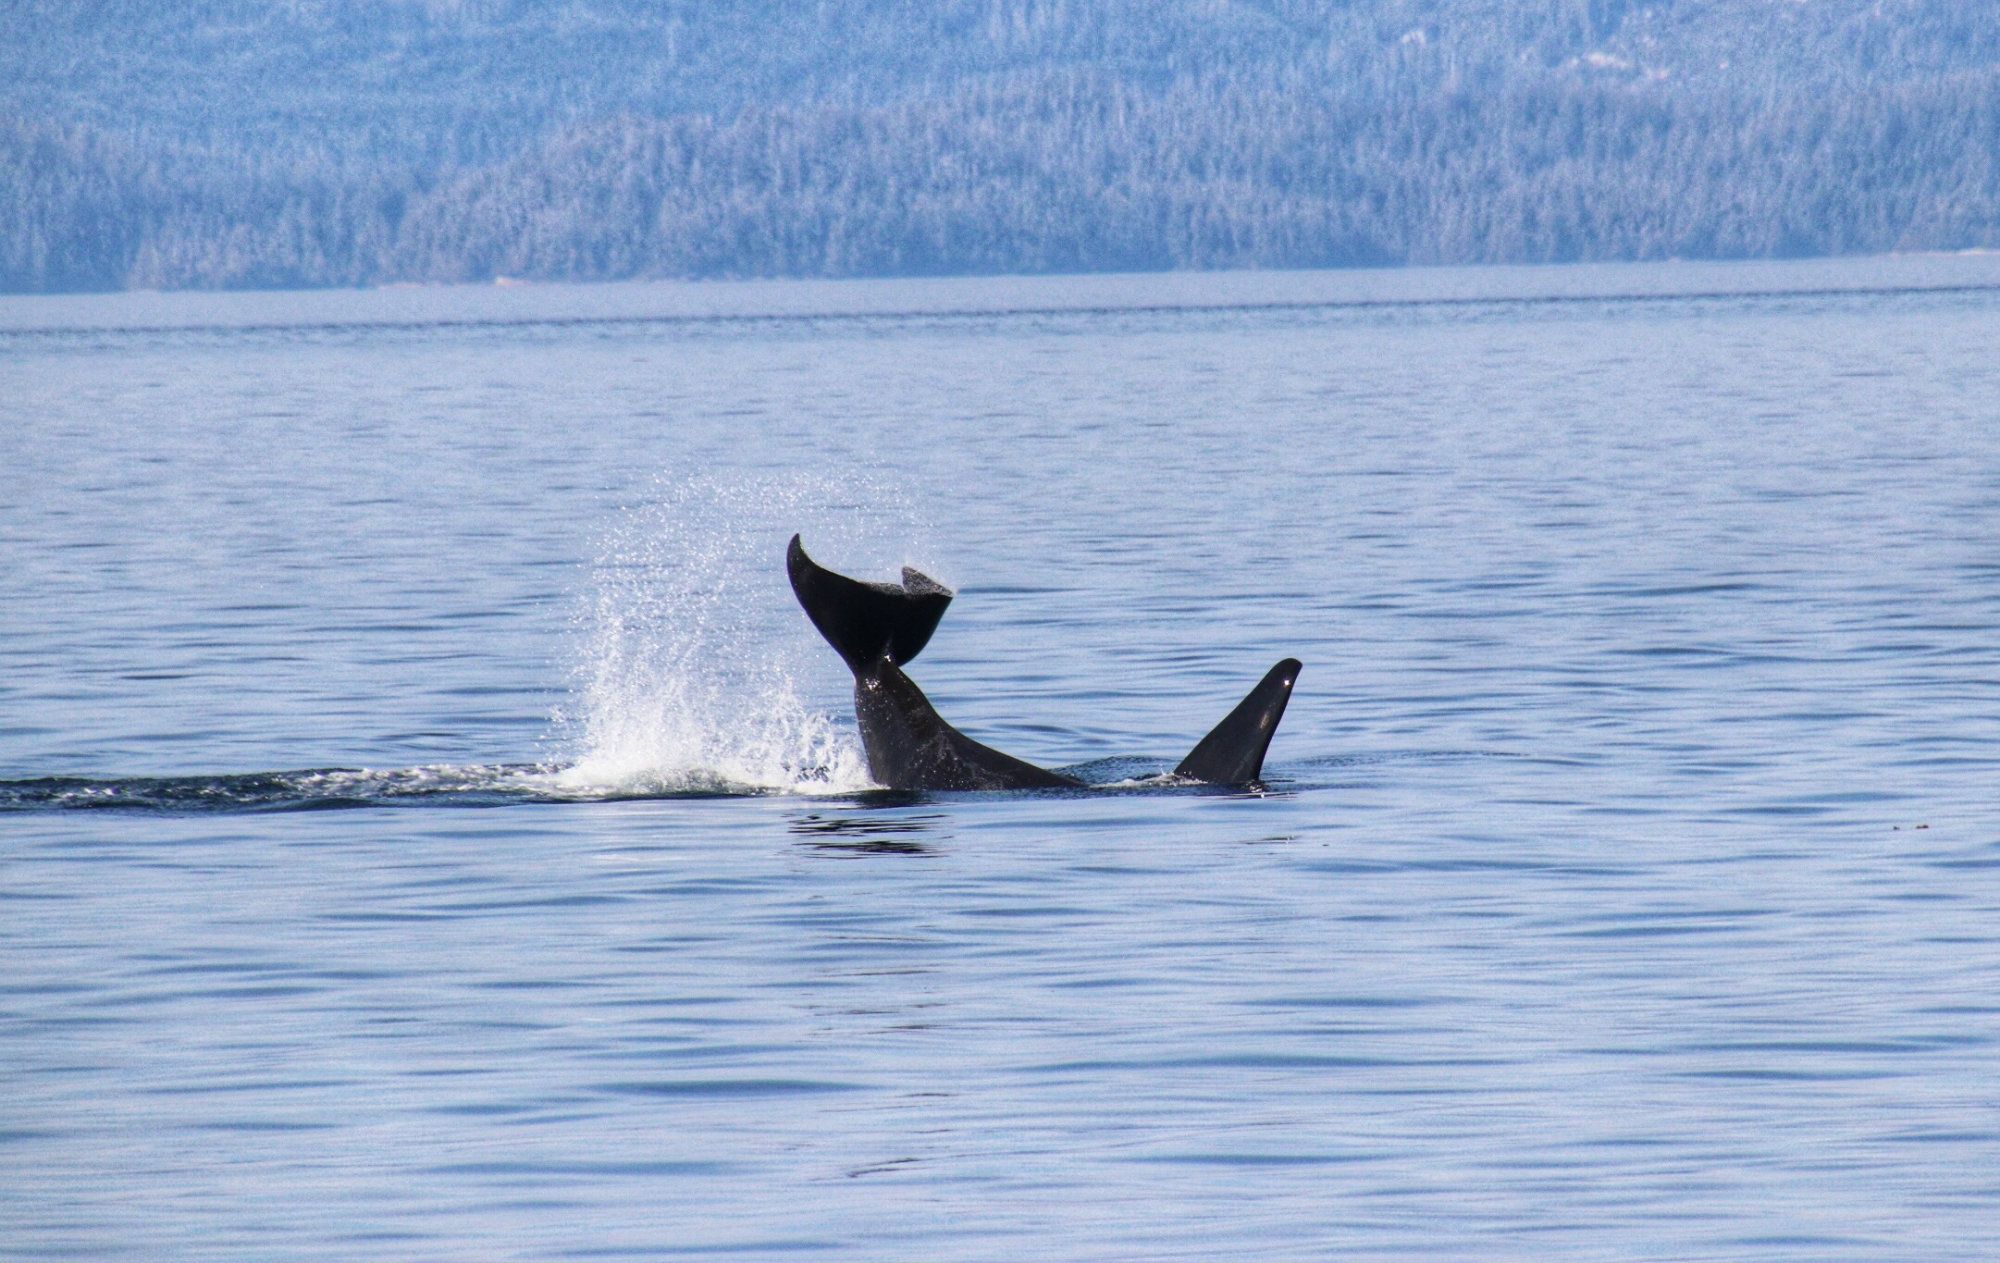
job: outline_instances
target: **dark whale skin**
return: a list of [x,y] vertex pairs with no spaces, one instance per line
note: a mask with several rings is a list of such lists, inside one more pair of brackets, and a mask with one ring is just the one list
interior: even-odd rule
[[[970,738],[945,721],[902,667],[926,646],[954,593],[921,573],[905,567],[901,584],[868,584],[825,569],[810,559],[796,533],[787,547],[787,574],[802,609],[853,672],[855,713],[873,780],[890,789],[911,791],[989,791],[1084,788],[1082,781],[1022,761]],[[1290,657],[1276,664],[1253,690],[1175,768],[1177,777],[1220,785],[1254,784],[1302,665]]]

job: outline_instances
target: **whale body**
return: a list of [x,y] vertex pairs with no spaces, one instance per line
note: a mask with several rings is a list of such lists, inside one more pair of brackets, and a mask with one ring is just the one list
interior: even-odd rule
[[[787,548],[787,573],[802,608],[853,673],[856,717],[872,778],[887,788],[912,791],[1056,789],[1085,787],[1082,781],[1026,762],[982,744],[947,724],[902,667],[926,647],[954,593],[916,570],[904,568],[900,583],[864,583],[821,567],[806,554],[800,537],[794,534]],[[1274,665],[1261,681],[1173,770],[1176,777],[1219,785],[1241,785],[1255,782],[1302,665],[1289,657]]]

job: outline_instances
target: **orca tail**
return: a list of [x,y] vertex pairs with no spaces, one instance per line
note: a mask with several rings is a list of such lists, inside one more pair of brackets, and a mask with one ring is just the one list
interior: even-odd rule
[[928,642],[954,593],[913,568],[904,567],[901,585],[864,583],[822,568],[805,553],[799,535],[793,535],[787,550],[787,572],[796,597],[817,629],[858,675],[885,656],[898,665],[911,661]]
[[1288,658],[1276,664],[1256,687],[1174,768],[1175,775],[1219,785],[1241,785],[1258,779],[1268,747],[1285,710],[1302,663]]

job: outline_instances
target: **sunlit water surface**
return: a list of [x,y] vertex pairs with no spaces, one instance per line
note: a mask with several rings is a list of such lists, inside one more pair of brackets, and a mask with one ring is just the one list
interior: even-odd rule
[[[1303,1259],[1990,1259],[2000,1253],[2000,279],[1993,259],[1790,266],[1112,280],[4,301],[0,327],[0,1257],[180,1259]],[[899,797],[869,791],[840,666],[790,602],[780,558],[793,529],[830,565],[871,578],[913,563],[960,591],[914,674],[950,720],[1002,749],[1109,784],[1168,767],[1280,656],[1307,663],[1259,793],[1117,788],[1057,795]]]

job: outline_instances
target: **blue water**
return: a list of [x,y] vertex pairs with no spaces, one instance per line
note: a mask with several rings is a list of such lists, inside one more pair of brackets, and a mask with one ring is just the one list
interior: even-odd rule
[[[2000,1242],[2000,260],[1969,258],[1774,266],[0,300],[0,1258],[187,1259],[925,1258],[1992,1259]],[[1280,656],[1307,664],[1257,793],[1117,788],[1057,795],[888,795],[868,788],[840,666],[791,603],[780,560],[793,529],[829,565],[870,578],[912,563],[960,590],[914,676],[959,727],[1016,755],[1121,786],[1171,764]]]

